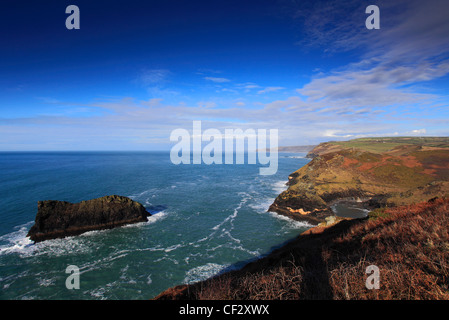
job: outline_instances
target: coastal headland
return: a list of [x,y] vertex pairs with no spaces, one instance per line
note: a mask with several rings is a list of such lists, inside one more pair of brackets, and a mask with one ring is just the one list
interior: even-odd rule
[[411,138],[369,138],[352,140],[344,142],[334,142],[322,143],[308,153],[308,157],[312,159],[308,164],[289,175],[288,189],[279,195],[271,206],[269,210],[296,220],[303,220],[316,225],[325,221],[326,217],[335,215],[330,206],[333,202],[344,199],[356,201],[368,209],[397,206],[423,202],[435,197],[443,197],[449,193],[449,138]]

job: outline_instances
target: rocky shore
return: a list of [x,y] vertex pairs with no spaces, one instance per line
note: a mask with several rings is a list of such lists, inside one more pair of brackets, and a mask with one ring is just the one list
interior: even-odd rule
[[146,210],[143,205],[124,196],[112,195],[76,203],[72,203],[64,201],[48,200],[38,202],[38,211],[35,220],[35,224],[32,226],[27,235],[32,240],[36,242],[57,238],[78,235],[88,231],[108,229],[139,222],[145,222],[150,214]]

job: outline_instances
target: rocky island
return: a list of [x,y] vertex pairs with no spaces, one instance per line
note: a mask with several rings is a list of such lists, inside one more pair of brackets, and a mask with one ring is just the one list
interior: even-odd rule
[[77,235],[88,231],[114,228],[128,224],[147,221],[147,217],[150,216],[143,205],[124,196],[112,195],[95,199],[74,203],[63,201],[50,200],[38,202],[38,211],[35,220],[35,224],[32,226],[27,235],[33,241],[38,242],[51,239]]
[[324,221],[329,216],[334,214],[330,207],[332,203],[343,199],[361,202],[364,207],[371,209],[382,207],[392,207],[427,201],[432,198],[446,196],[449,192],[449,138],[422,138],[405,137],[401,138],[366,138],[340,142],[329,142],[320,144],[308,153],[308,157],[312,159],[308,164],[289,175],[288,189],[279,195],[271,206],[269,210],[296,220],[303,220],[316,225]]

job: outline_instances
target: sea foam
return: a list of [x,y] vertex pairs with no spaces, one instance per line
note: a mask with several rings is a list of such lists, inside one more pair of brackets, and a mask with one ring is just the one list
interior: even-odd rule
[[205,280],[213,276],[218,274],[229,266],[230,265],[211,263],[207,263],[207,264],[199,266],[198,266],[187,271],[183,282],[187,284]]

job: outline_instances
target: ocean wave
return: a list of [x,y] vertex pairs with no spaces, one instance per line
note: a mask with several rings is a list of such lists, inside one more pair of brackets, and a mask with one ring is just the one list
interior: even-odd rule
[[107,289],[103,287],[99,287],[94,289],[85,291],[84,293],[85,295],[89,295],[94,298],[102,300],[108,299],[104,295],[108,293],[108,290]]
[[34,220],[25,224],[16,227],[17,230],[10,233],[4,235],[0,237],[0,242],[5,243],[5,244],[0,246],[0,255],[8,254],[13,253],[23,253],[27,251],[33,251],[33,242],[27,235],[29,229],[34,222]]
[[160,258],[153,261],[154,263],[158,263],[164,261],[169,261],[175,265],[179,265],[178,259],[177,261],[176,259],[166,256],[164,256]]
[[95,231],[94,231],[77,236],[48,240],[34,244],[34,248],[35,248],[31,255],[35,256],[46,255],[59,257],[69,255],[83,254],[92,252],[95,248],[94,244],[86,237],[91,237],[95,235]]
[[44,287],[52,286],[55,285],[57,278],[55,277],[51,278],[44,278],[38,279],[38,285]]
[[[236,208],[234,208],[233,212],[228,216],[221,222],[213,227],[212,228],[213,232],[206,238],[210,239],[214,237],[219,230],[221,230],[221,233],[217,236],[220,238],[226,236],[227,236],[232,240],[238,242],[240,242],[240,240],[233,237],[232,236],[230,232],[234,229],[234,220],[238,215],[239,212],[244,205],[251,199],[251,195],[245,192],[239,192],[239,193],[242,197],[241,201],[239,203]],[[229,226],[225,228],[225,226],[228,222]]]
[[164,249],[164,250],[166,253],[176,250],[176,249],[184,247],[184,245],[182,244],[175,244],[177,245],[173,245]]
[[169,213],[166,211],[161,211],[159,212],[154,214],[148,217],[148,221],[146,222],[143,223],[145,224],[151,224],[159,221],[166,218]]
[[[111,254],[100,259],[94,260],[85,261],[84,263],[79,264],[79,274],[82,275],[89,272],[99,270],[104,270],[110,268],[113,264],[115,260],[119,260],[127,257],[130,252],[132,252],[132,250],[119,250],[119,251],[112,253]],[[123,270],[120,271],[123,272]]]
[[16,253],[23,257],[46,255],[53,256],[60,256],[68,254],[89,252],[93,249],[91,244],[87,238],[106,230],[98,231],[89,231],[78,236],[74,236],[57,239],[53,239],[35,243],[28,237],[26,236],[32,223],[20,227],[20,229],[0,237],[0,241],[4,242],[8,242],[7,244],[0,246],[0,255]]
[[294,229],[301,229],[314,227],[315,226],[305,221],[300,221],[294,220],[290,218],[283,215],[278,214],[274,212],[269,212],[270,215],[275,218],[283,221],[287,222],[286,226],[289,228]]
[[223,231],[221,235],[220,234],[220,238],[223,237],[227,236],[228,238],[234,242],[241,243],[241,240],[236,238],[231,235],[230,231],[226,230],[221,230]]
[[[153,214],[152,215],[147,217],[147,221],[134,223],[130,224],[124,225],[118,228],[138,228],[143,227],[147,225],[155,223],[166,218],[168,214],[168,212],[164,211],[160,211],[160,212]],[[109,230],[100,230],[103,231],[107,231],[112,229],[107,229]],[[92,232],[96,232],[98,231],[94,231]]]
[[257,212],[263,214],[261,213],[266,213],[278,194],[282,193],[283,191],[287,190],[288,187],[285,180],[280,180],[270,184],[269,186],[274,193],[276,195],[258,199],[257,197],[253,197],[252,202],[248,206],[253,209]]
[[195,267],[187,271],[183,282],[187,284],[205,280],[219,273],[230,266],[230,265],[211,263],[207,263],[207,264]]
[[233,246],[232,249],[235,250],[239,250],[243,252],[247,253],[252,256],[256,258],[261,256],[259,250],[250,250],[240,245],[238,246]]
[[275,193],[276,191],[276,194],[279,194],[288,189],[288,186],[286,185],[287,181],[283,180],[279,181],[278,181],[274,183],[273,182],[272,189]]
[[137,194],[129,195],[127,197],[133,200],[142,198],[145,195],[152,193],[153,196],[154,194],[154,192],[158,190],[154,188],[151,188],[151,189],[143,191],[143,192]]
[[212,230],[216,231],[217,230],[222,226],[228,222],[230,222],[232,226],[233,219],[234,220],[237,216],[239,211],[242,207],[250,198],[250,196],[246,193],[238,193],[243,195],[243,197],[240,202],[230,215],[226,217],[223,221],[213,227]]
[[258,213],[263,214],[261,213],[266,213],[273,202],[274,202],[275,198],[274,197],[270,197],[262,200],[255,200],[254,203],[249,204],[248,206],[255,210]]

